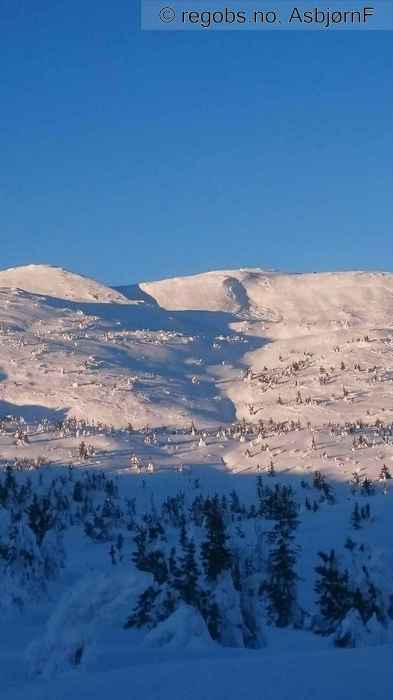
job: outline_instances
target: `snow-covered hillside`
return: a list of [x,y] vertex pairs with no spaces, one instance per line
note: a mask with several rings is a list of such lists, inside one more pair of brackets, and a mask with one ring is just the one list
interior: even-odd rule
[[[284,274],[256,268],[216,272],[112,288],[85,277],[43,264],[0,271],[0,579],[3,590],[0,607],[6,621],[0,634],[0,668],[9,700],[108,696],[111,686],[119,686],[119,697],[152,698],[257,698],[257,674],[262,674],[269,700],[299,697],[383,698],[392,693],[392,680],[387,659],[392,651],[393,601],[392,476],[393,470],[393,274],[368,272]],[[368,658],[375,676],[364,673]],[[287,679],[281,674],[281,663],[290,671]]]
[[285,274],[253,269],[208,273],[142,284],[141,288],[155,299],[164,309],[219,311],[225,311],[239,314],[264,321],[275,335],[300,335],[323,329],[329,330],[373,324],[377,327],[389,321],[393,310],[393,275],[385,273],[357,272],[298,274]]
[[[358,273],[285,275],[257,270],[217,272],[123,288],[121,293],[89,279],[56,268],[34,265],[0,272],[0,367],[3,373],[0,394],[4,407],[12,413],[12,405],[22,414],[31,405],[80,417],[89,416],[120,427],[130,421],[138,425],[185,425],[193,419],[206,424],[226,422],[248,414],[249,403],[256,403],[259,418],[274,416],[284,418],[310,413],[310,409],[277,407],[274,393],[262,397],[258,382],[245,386],[239,381],[242,369],[249,366],[259,372],[264,366],[280,368],[304,356],[304,352],[314,353],[301,377],[304,387],[315,393],[331,397],[318,412],[320,421],[333,419],[337,410],[349,417],[365,417],[367,410],[390,409],[389,385],[370,387],[365,373],[354,376],[351,367],[356,361],[381,365],[381,371],[389,371],[390,358],[389,331],[393,309],[393,276],[381,273]],[[329,389],[316,387],[320,365],[333,366],[345,358],[350,363],[346,375],[331,374]],[[332,397],[339,392],[344,381],[351,385],[355,376],[357,391],[356,405],[338,405]],[[368,335],[372,342],[366,346],[361,339]],[[338,344],[343,355],[336,354]]]

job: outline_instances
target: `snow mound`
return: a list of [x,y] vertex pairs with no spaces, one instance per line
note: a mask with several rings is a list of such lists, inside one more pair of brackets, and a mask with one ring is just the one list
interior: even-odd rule
[[47,265],[29,265],[8,269],[0,272],[0,288],[17,288],[35,294],[39,294],[78,302],[105,303],[127,303],[125,297],[118,292],[92,279],[68,271],[61,268]]
[[177,649],[181,650],[188,649],[200,650],[214,646],[214,643],[208,631],[206,624],[198,611],[194,608],[185,604],[181,604],[177,610],[172,615],[149,632],[144,639],[144,646],[150,648],[156,648],[165,647],[172,650]]
[[128,575],[108,576],[97,572],[84,578],[70,591],[65,592],[48,621],[43,635],[28,647],[26,655],[30,676],[49,678],[77,667],[93,664],[99,648],[99,640],[113,627],[121,629],[136,597],[140,592],[140,586],[134,574]]
[[359,612],[355,610],[351,610],[346,616],[340,625],[335,635],[334,644],[340,647],[355,648],[377,646],[392,642],[392,634],[389,628],[381,624],[374,613],[372,617],[366,624],[362,621]]

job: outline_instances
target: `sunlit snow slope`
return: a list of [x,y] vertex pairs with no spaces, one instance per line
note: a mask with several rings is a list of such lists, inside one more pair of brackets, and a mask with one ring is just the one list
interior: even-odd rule
[[[186,425],[193,419],[199,424],[229,422],[243,416],[250,417],[250,403],[255,407],[255,419],[274,417],[283,420],[298,417],[322,423],[339,417],[358,418],[383,410],[391,414],[392,394],[388,381],[370,383],[369,370],[376,366],[379,374],[390,373],[393,363],[390,341],[393,313],[393,275],[382,273],[283,274],[257,269],[214,272],[113,289],[88,278],[45,265],[31,265],[0,272],[0,411],[23,414],[35,410],[93,418],[117,425]],[[282,381],[281,372],[294,361],[308,357],[295,389],[295,382]],[[266,367],[280,375],[280,381],[267,392],[257,377]],[[321,386],[318,381],[321,364],[330,369],[329,385]],[[299,389],[316,401],[312,405],[294,402]],[[249,366],[256,376],[245,383],[241,374]],[[343,403],[342,384],[348,384],[350,394]],[[364,371],[356,374],[353,367],[360,362]],[[338,369],[343,361],[346,370]]]

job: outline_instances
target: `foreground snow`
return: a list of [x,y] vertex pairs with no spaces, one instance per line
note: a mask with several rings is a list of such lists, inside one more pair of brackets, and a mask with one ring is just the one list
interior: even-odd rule
[[102,671],[93,673],[81,672],[66,675],[56,681],[42,682],[6,692],[2,697],[7,700],[62,700],[107,700],[111,697],[138,700],[247,700],[258,698],[265,700],[313,700],[317,698],[324,700],[347,700],[351,698],[358,700],[385,700],[393,694],[392,648],[298,653],[287,654],[283,652],[277,655],[250,653],[246,655],[228,654],[224,657],[210,653],[208,657],[191,659],[180,652],[175,657],[168,655],[164,658],[151,653],[143,658],[139,657],[126,668],[119,670],[106,670],[104,661]]

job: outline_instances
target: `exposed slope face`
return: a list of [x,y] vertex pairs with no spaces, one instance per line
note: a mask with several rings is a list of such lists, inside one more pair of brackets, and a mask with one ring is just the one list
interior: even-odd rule
[[72,273],[61,268],[45,265],[30,265],[8,269],[0,272],[0,288],[18,288],[34,294],[40,294],[76,302],[82,301],[96,303],[123,303],[127,301],[120,293],[92,279]]

